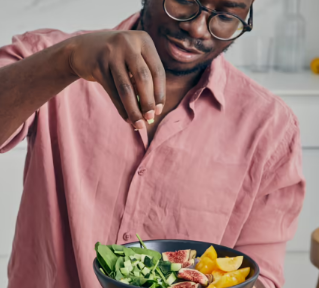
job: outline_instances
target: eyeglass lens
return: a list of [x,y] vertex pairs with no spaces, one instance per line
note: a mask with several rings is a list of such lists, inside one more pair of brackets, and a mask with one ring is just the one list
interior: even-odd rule
[[[235,38],[242,34],[244,27],[242,22],[236,17],[226,13],[224,14],[219,14],[215,16],[210,18],[209,25],[209,29],[212,35],[217,38],[223,40],[230,40]],[[165,9],[167,14],[172,18],[178,21],[187,21],[191,20],[197,16],[200,11],[200,7],[196,0],[165,0]]]

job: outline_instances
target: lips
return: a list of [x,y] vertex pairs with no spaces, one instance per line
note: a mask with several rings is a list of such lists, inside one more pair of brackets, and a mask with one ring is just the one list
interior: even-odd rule
[[202,53],[195,49],[194,48],[185,46],[184,43],[181,42],[171,38],[172,37],[167,36],[167,48],[168,52],[173,59],[179,62],[186,63],[194,62],[195,61],[202,57]]

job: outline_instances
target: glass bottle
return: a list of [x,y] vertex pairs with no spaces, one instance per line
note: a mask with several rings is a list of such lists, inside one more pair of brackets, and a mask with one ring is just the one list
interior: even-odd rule
[[306,44],[306,23],[304,17],[300,13],[300,0],[283,0],[284,15],[277,21],[275,37],[275,69],[285,72],[297,72],[302,70],[305,62]]

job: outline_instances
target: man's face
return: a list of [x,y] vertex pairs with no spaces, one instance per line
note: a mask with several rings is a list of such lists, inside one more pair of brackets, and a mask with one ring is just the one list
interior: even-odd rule
[[[166,71],[176,75],[184,75],[199,71],[207,67],[212,61],[216,57],[231,45],[233,41],[222,41],[212,37],[207,27],[207,24],[210,14],[204,11],[194,20],[187,22],[179,22],[169,17],[163,9],[163,0],[146,0],[143,5],[142,17],[141,21],[142,27],[152,38],[166,70]],[[243,19],[247,19],[246,18],[253,0],[201,0],[202,5],[213,10],[229,12],[238,16]],[[243,5],[235,5],[240,3]]]

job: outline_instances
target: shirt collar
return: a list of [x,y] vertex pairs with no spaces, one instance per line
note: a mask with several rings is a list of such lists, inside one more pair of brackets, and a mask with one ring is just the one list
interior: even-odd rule
[[208,90],[212,97],[219,103],[221,110],[224,110],[225,106],[225,101],[224,92],[226,85],[227,80],[224,62],[225,62],[224,55],[222,54],[215,59],[210,66],[206,68],[197,86],[197,91],[201,90],[201,93],[196,93],[190,102],[195,102],[201,95],[204,90]]
[[[220,105],[222,111],[225,107],[225,101],[224,92],[227,80],[224,62],[225,62],[224,55],[220,54],[204,72],[197,86],[200,90],[205,91],[203,90],[208,89],[213,97],[217,100]],[[114,28],[114,30],[130,30],[136,25],[139,20],[140,16],[140,12],[137,12],[126,19]],[[191,100],[191,102],[194,102],[200,97],[201,93],[195,93],[195,96]]]

